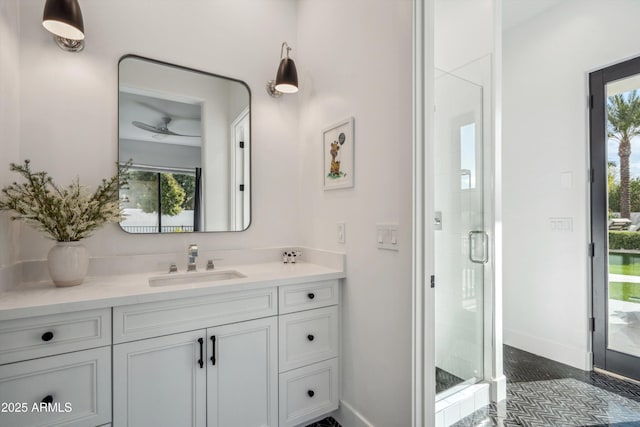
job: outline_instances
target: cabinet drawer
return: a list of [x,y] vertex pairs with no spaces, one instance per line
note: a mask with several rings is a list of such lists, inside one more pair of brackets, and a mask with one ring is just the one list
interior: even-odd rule
[[[18,363],[0,366],[0,402],[19,404],[25,408],[26,412],[7,411],[1,415],[2,425],[17,427],[38,427],[63,425],[67,427],[92,427],[111,422],[111,347],[102,347],[95,349],[87,350]],[[49,405],[40,405],[49,400]]]
[[108,345],[111,343],[111,309],[102,309],[36,317],[12,320],[0,322],[0,364],[8,363],[69,352]]
[[222,294],[200,297],[114,307],[113,312],[113,343],[120,343],[220,325],[258,318],[272,316],[277,314],[277,288],[272,288],[247,291],[227,292]]
[[304,422],[326,414],[338,408],[339,403],[338,368],[338,358],[329,360],[280,374],[279,388],[280,402],[280,427],[296,426]]
[[295,285],[281,286],[279,289],[279,313],[282,314],[322,307],[338,304],[339,300],[338,291],[338,280],[331,280]]
[[279,366],[281,372],[286,371],[338,356],[338,305],[323,308],[284,315],[279,317]]

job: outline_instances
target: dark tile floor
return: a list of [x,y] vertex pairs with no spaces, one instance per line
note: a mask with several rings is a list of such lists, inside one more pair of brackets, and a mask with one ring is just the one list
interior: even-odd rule
[[464,380],[440,368],[436,367],[436,393],[439,393],[452,387],[463,382]]
[[455,424],[455,427],[515,426],[532,427],[603,427],[608,426],[623,427],[640,426],[640,385],[616,379],[612,377],[594,372],[586,372],[505,345],[504,350],[504,369],[507,380],[507,401],[499,406],[492,404]]
[[307,426],[308,427],[341,427],[339,423],[333,418],[332,417],[328,417],[315,423]]

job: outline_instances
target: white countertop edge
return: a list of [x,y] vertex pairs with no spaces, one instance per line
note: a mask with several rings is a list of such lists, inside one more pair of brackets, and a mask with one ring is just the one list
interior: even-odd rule
[[[157,287],[150,287],[147,282],[149,277],[167,274],[158,272],[141,274],[88,277],[82,285],[69,288],[56,288],[49,282],[23,284],[7,292],[0,293],[0,321],[22,318],[135,304],[209,295],[234,291],[239,291],[326,280],[340,279],[346,277],[345,271],[305,262],[301,262],[288,266],[278,263],[268,263],[248,265],[228,266],[221,270],[238,270],[248,277],[220,281],[214,284],[180,285]],[[65,302],[65,295],[70,299]]]
[[[200,269],[204,268],[209,259],[213,260],[217,268],[225,269],[234,266],[272,262],[281,260],[283,251],[294,249],[301,251],[302,255],[300,261],[319,265],[339,270],[345,270],[345,253],[294,245],[283,247],[273,247],[242,249],[227,249],[211,250],[201,247],[197,263]],[[146,272],[162,271],[167,272],[171,264],[176,264],[180,272],[186,270],[187,255],[185,251],[179,253],[175,252],[140,254],[121,254],[90,257],[88,276],[95,276],[135,274]],[[49,280],[47,260],[25,260],[4,269],[0,268],[0,291],[8,290],[21,284]],[[16,271],[12,276],[5,274]]]

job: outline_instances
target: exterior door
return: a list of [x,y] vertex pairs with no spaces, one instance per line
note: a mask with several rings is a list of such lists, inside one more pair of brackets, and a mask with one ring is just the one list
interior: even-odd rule
[[277,317],[260,319],[212,328],[207,330],[207,426],[212,427],[229,427],[233,426],[254,427],[278,427],[278,388]]
[[206,365],[203,360],[202,368],[199,362],[204,356],[204,330],[200,330],[120,344],[113,346],[113,427],[206,427]]
[[592,175],[591,182],[591,214],[593,314],[593,342],[594,366],[632,378],[640,379],[640,57],[608,67],[590,74],[590,147]]
[[484,376],[484,344],[483,340],[484,316],[484,272],[489,254],[489,238],[485,230],[484,217],[483,120],[483,97],[482,86],[448,73],[441,73],[435,80],[435,168],[435,211],[434,215],[435,235],[435,297],[436,383],[437,399],[443,398],[465,386],[482,380]]

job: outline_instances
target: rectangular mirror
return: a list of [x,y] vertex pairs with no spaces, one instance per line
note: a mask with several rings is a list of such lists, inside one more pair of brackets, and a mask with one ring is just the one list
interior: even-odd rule
[[120,190],[126,217],[119,225],[128,233],[161,233],[241,231],[248,228],[251,219],[250,150],[251,129],[250,90],[244,82],[237,80],[133,55],[126,55],[119,61],[119,163],[132,162],[128,175],[128,185]]

